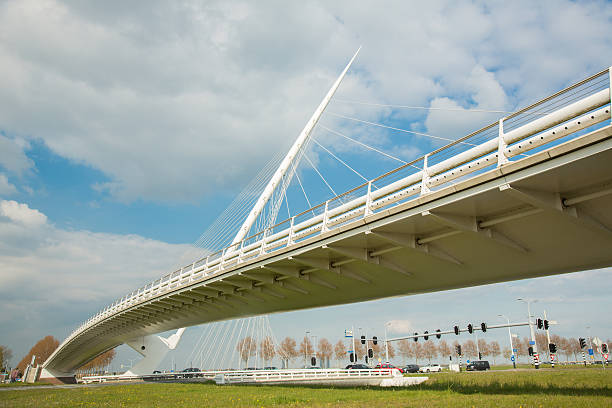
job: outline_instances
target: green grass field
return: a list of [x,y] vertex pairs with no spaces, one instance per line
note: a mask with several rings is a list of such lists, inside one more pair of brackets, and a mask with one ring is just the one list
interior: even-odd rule
[[166,408],[183,407],[297,407],[304,406],[327,407],[399,407],[412,406],[445,407],[449,406],[468,407],[607,407],[612,406],[612,370],[575,368],[558,370],[502,371],[482,373],[443,373],[430,375],[430,380],[419,386],[387,389],[377,388],[347,388],[295,386],[218,386],[213,384],[143,383],[117,385],[93,386],[65,389],[54,388],[7,390],[0,391],[0,407],[162,407]]

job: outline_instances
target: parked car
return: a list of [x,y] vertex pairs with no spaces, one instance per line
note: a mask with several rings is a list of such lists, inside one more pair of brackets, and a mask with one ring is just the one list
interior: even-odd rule
[[370,369],[370,367],[364,364],[359,364],[349,364],[344,368],[349,370],[352,369],[356,369],[363,370]]
[[404,373],[404,371],[400,368],[388,363],[380,363],[375,366],[375,369],[394,369],[399,370],[400,373]]
[[406,373],[415,373],[419,372],[419,366],[415,364],[409,364],[402,368],[405,374]]
[[264,370],[277,370],[277,367],[271,366],[267,366],[269,367],[264,367]]
[[441,372],[442,369],[440,365],[438,364],[432,364],[424,366],[423,366],[419,368],[419,372],[423,373],[436,372]]
[[199,373],[201,370],[198,368],[191,367],[183,370],[182,373],[186,373],[181,376],[184,378],[200,377],[202,375],[198,374],[192,374],[195,373]]
[[467,371],[483,371],[490,370],[490,365],[488,361],[482,360],[484,361],[473,361],[469,363],[466,367]]

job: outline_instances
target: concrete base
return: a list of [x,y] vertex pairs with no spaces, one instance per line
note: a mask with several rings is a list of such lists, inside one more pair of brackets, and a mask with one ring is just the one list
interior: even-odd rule
[[72,373],[65,373],[47,369],[43,368],[40,372],[40,375],[37,381],[58,385],[61,384],[75,384],[77,383],[75,375]]
[[[420,384],[428,380],[428,377],[405,377],[400,376],[389,378],[380,378],[372,377],[335,379],[331,378],[307,379],[292,380],[251,382],[233,383],[234,384],[253,384],[278,385],[282,384],[301,385],[325,385],[339,387],[352,387],[367,386],[390,387],[402,387]],[[226,382],[223,375],[219,375],[213,379],[219,385],[229,385],[232,383]]]

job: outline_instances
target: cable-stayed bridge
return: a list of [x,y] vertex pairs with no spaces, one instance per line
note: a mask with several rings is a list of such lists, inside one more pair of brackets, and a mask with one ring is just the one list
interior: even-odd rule
[[604,267],[612,265],[612,127],[610,123],[610,68],[601,72],[430,153],[272,226],[286,197],[285,190],[305,152],[312,131],[352,63],[353,57],[274,173],[230,244],[124,296],[79,326],[43,365],[43,377],[69,377],[73,370],[103,352],[125,342],[145,356],[141,369],[149,370],[179,341],[180,333],[166,340],[152,334],[197,324],[263,314],[450,289]]

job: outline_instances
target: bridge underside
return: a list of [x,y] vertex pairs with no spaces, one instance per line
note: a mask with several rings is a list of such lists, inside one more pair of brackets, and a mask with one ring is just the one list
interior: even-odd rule
[[490,171],[361,220],[350,223],[291,247],[203,279],[160,298],[147,300],[121,313],[109,317],[71,340],[49,364],[49,368],[64,372],[69,372],[104,351],[137,337],[202,323],[254,315],[349,303],[394,296],[402,296],[612,266],[612,194],[608,194],[612,186],[612,128],[607,126],[585,136]]

